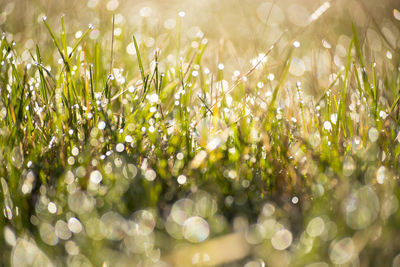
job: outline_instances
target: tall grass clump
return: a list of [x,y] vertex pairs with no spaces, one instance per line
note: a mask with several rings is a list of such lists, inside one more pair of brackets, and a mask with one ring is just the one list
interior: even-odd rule
[[[190,38],[185,33],[184,11],[164,23],[164,30],[158,30],[146,6],[140,9],[140,25],[123,24],[125,17],[120,14],[105,15],[99,6],[97,12],[108,18],[73,34],[66,15],[59,19],[43,17],[37,25],[40,39],[36,44],[8,31],[14,25],[5,23],[0,43],[0,203],[3,211],[0,221],[0,263],[12,266],[347,266],[400,266],[400,244],[399,175],[400,145],[399,108],[400,90],[399,39],[393,32],[399,31],[400,12],[395,8],[391,26],[381,28],[375,20],[365,28],[348,18],[333,20],[328,8],[336,8],[332,2],[326,2],[313,13],[302,27],[281,31],[264,44],[257,39],[266,29],[258,30],[253,41],[263,49],[254,57],[246,45],[229,38],[229,32],[216,43],[196,26],[189,29]],[[279,16],[279,4],[260,4],[256,12],[268,15],[257,21],[267,25]],[[339,32],[321,39],[313,34],[326,21],[336,24]],[[242,67],[238,71],[231,58],[236,58]],[[114,10],[113,1],[109,1],[107,9]],[[312,58],[322,48],[321,58]],[[325,11],[332,19],[324,20]],[[244,60],[250,53],[253,59]]]

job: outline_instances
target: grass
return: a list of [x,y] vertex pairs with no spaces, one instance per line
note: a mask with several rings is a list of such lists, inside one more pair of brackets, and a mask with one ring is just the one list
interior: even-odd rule
[[[293,75],[296,61],[302,50],[292,44],[295,39],[283,32],[254,64],[230,79],[229,66],[220,65],[214,70],[207,67],[215,53],[207,48],[209,42],[203,34],[185,43],[182,38],[182,18],[178,17],[176,31],[166,34],[159,50],[146,46],[146,32],[129,32],[129,37],[112,35],[111,42],[102,42],[103,34],[96,40],[89,38],[96,29],[91,26],[74,37],[67,29],[68,19],[61,17],[60,30],[55,30],[57,22],[43,18],[39,31],[47,31],[46,44],[27,50],[4,34],[0,46],[0,196],[4,215],[0,220],[0,262],[5,265],[22,266],[69,265],[74,266],[168,266],[208,265],[244,266],[326,266],[397,266],[400,261],[400,245],[395,237],[399,235],[399,121],[400,77],[398,69],[399,49],[385,45],[391,56],[377,63],[370,60],[371,49],[364,30],[353,24],[343,65],[332,70],[333,78],[314,95],[305,89],[310,84]],[[128,43],[133,49],[129,55],[123,48]],[[275,58],[272,70],[268,61]],[[21,56],[28,50],[29,58]],[[317,76],[311,80],[318,84]]]

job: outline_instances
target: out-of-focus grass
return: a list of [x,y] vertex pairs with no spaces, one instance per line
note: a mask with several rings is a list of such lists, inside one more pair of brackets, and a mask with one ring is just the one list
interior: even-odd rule
[[0,48],[0,202],[4,215],[0,221],[0,260],[3,265],[24,266],[66,265],[141,266],[195,265],[264,266],[399,266],[399,190],[399,36],[400,14],[395,3],[380,4],[357,1],[346,2],[238,1],[159,2],[137,3],[92,0],[73,4],[33,1],[5,2],[1,7],[0,26],[3,31]]

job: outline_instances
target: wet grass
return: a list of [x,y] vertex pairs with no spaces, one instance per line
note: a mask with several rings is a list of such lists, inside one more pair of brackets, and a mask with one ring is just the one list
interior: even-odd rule
[[[371,50],[354,23],[343,66],[336,68],[328,85],[320,88],[317,95],[310,95],[292,73],[300,45],[284,33],[245,71],[231,76],[222,63],[210,71],[206,57],[214,57],[214,52],[207,49],[208,39],[201,33],[188,44],[181,44],[180,17],[175,32],[169,33],[162,48],[151,49],[145,43],[144,34],[130,34],[128,41],[112,34],[111,43],[89,38],[96,29],[92,26],[73,36],[68,30],[63,16],[60,31],[44,17],[40,30],[47,31],[49,44],[29,49],[29,59],[22,60],[22,54],[27,51],[4,34],[0,46],[0,154],[1,204],[4,215],[0,220],[1,263],[17,266],[71,265],[116,266],[211,265],[266,266],[332,266],[400,266],[400,245],[395,237],[399,235],[400,213],[399,208],[399,101],[400,97],[399,48],[392,49],[379,64],[366,59]],[[268,59],[279,56],[271,72]],[[129,43],[130,54],[118,43]],[[282,50],[281,39],[287,39]]]

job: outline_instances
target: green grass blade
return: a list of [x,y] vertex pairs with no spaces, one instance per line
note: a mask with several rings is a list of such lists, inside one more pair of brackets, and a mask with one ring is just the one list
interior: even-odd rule
[[145,75],[142,62],[139,49],[135,36],[133,34],[133,39],[135,48],[138,61],[140,71],[143,83],[143,87],[145,84]]
[[69,58],[71,58],[73,54],[78,47],[88,34],[92,31],[93,27],[91,26],[89,26],[89,29],[83,34],[82,35],[76,42],[71,51],[69,54]]

